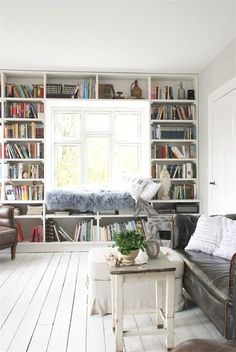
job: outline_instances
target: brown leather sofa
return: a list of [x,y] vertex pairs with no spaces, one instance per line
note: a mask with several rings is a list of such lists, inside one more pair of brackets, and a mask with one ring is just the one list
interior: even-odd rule
[[[181,255],[184,261],[184,269],[183,286],[197,304],[222,334],[225,338],[230,339],[236,338],[236,252],[230,261],[219,257],[200,252],[184,250],[189,240],[195,229],[199,217],[191,215],[177,215],[174,217],[173,232],[173,241],[172,245]],[[229,218],[236,220],[236,214],[231,215],[225,215]]]
[[14,208],[10,206],[0,206],[0,249],[12,248],[11,249],[11,259],[15,259],[15,254],[17,242],[17,232],[15,227],[14,216]]
[[173,349],[172,352],[235,352],[236,350],[236,340],[229,341],[225,343],[222,343],[214,341],[203,339],[193,339],[185,341]]

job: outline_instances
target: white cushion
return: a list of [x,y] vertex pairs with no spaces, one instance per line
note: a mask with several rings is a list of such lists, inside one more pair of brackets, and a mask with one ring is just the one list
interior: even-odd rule
[[139,197],[146,201],[149,201],[155,196],[161,185],[160,183],[156,183],[152,181],[148,181],[141,193]]
[[233,255],[236,251],[236,220],[227,219],[224,223],[222,236],[221,240],[219,244],[215,249],[213,253],[214,256],[217,256],[230,260]]
[[124,183],[123,184],[124,189],[125,189],[130,192],[130,193],[135,200],[138,200],[143,190],[147,183],[151,180],[150,177],[129,174],[123,173],[120,177],[120,182]]
[[199,219],[194,233],[190,239],[188,244],[185,250],[191,250],[204,252],[212,255],[216,247],[220,242],[222,235],[223,224],[226,218],[223,216],[219,216],[209,217],[202,214]]

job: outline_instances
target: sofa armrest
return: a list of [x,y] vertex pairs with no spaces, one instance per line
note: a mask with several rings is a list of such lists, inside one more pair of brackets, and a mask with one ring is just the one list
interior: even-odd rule
[[0,226],[6,227],[15,228],[14,215],[14,208],[10,206],[0,206]]
[[192,234],[194,233],[199,216],[189,215],[182,215],[178,214],[173,217],[173,233],[172,248],[175,249],[184,249],[187,245]]
[[230,261],[229,283],[229,294],[232,301],[233,311],[233,335],[235,339],[236,337],[236,303],[235,305],[236,299],[236,253],[234,253],[234,254]]

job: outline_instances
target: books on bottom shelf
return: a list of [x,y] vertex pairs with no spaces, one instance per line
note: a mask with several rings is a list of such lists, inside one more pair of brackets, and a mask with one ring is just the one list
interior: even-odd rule
[[[105,226],[101,226],[99,227],[95,224],[94,226],[92,218],[91,221],[87,221],[81,222],[76,225],[76,227],[74,235],[74,241],[87,242],[95,242],[112,241],[113,239],[113,235],[114,231],[118,232],[122,231],[126,229],[131,230],[135,230],[137,223],[136,221],[132,220],[126,223],[113,223]],[[145,221],[141,219],[141,225],[144,232],[145,232]]]
[[30,239],[30,242],[43,242],[43,226],[41,225],[39,226],[37,226],[33,227]]

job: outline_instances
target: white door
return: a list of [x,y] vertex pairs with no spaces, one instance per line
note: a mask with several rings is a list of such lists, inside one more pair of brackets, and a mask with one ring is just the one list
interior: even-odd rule
[[209,214],[219,214],[236,213],[236,89],[234,89],[212,102],[209,128],[210,142],[210,151],[209,160],[210,164],[209,193]]

